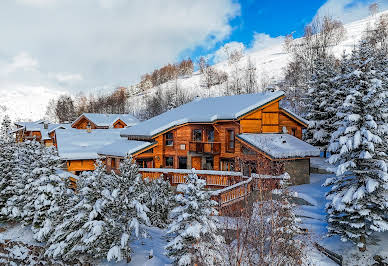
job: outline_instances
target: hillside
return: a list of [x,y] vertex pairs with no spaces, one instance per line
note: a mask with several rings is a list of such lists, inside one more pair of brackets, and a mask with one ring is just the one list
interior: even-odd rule
[[[259,85],[259,90],[261,90],[260,85],[280,82],[284,75],[283,71],[290,59],[290,55],[285,52],[282,44],[278,44],[265,49],[245,54],[237,64],[238,69],[245,69],[249,58],[256,67],[256,72]],[[332,47],[331,50],[335,56],[340,57],[344,51],[349,52],[357,44],[368,25],[373,25],[378,18],[382,15],[388,15],[388,11],[384,11],[376,15],[344,25],[346,33],[341,42],[337,45]],[[211,87],[210,91],[201,85],[202,75],[197,71],[190,77],[179,78],[177,81],[177,86],[182,89],[186,94],[195,97],[221,96],[224,92],[224,86],[218,85]],[[145,92],[140,93],[130,99],[129,104],[135,115],[139,115],[142,110],[146,96],[152,95],[158,88],[153,88]],[[230,76],[237,66],[230,65],[225,61],[214,65],[215,69],[226,72]],[[176,88],[176,80],[160,85],[162,90],[172,89]]]
[[[46,105],[51,98],[59,96],[64,91],[50,90],[40,87],[38,88],[15,88],[9,89],[0,88],[1,100],[0,104],[5,107],[12,120],[24,119],[25,120],[38,120],[44,116]],[[282,44],[279,44],[262,50],[246,53],[238,63],[237,68],[242,69],[246,66],[249,57],[256,67],[256,72],[260,90],[264,86],[259,84],[269,84],[278,82],[283,79],[283,70],[291,58],[284,50]],[[336,56],[340,56],[344,50],[349,51],[357,43],[368,24],[374,24],[375,20],[383,14],[388,14],[388,10],[370,17],[344,25],[346,32],[343,41],[336,46],[331,48]],[[218,96],[224,94],[225,86],[221,85],[214,86],[209,90],[201,86],[202,75],[196,71],[191,77],[180,78],[176,81],[178,87],[182,89],[184,93],[193,97],[199,97]],[[139,115],[144,109],[145,96],[154,94],[157,88],[153,88],[144,92],[136,93],[129,99],[128,104],[131,110],[135,115]],[[231,66],[226,62],[221,62],[213,66],[216,70],[224,71],[230,75],[236,66]],[[175,88],[175,81],[171,81],[160,86],[163,90]],[[2,108],[0,109],[0,119],[4,113]]]

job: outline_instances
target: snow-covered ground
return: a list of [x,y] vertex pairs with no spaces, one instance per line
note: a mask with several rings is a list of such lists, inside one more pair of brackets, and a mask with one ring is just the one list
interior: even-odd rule
[[[103,261],[98,264],[100,266],[119,265],[148,266],[170,265],[171,261],[164,254],[165,252],[164,247],[167,243],[167,239],[165,237],[165,230],[153,227],[148,228],[149,238],[134,241],[131,246],[133,250],[131,263],[127,264],[125,261],[118,263]],[[25,227],[20,224],[8,224],[0,223],[0,244],[7,240],[21,242],[29,246],[43,246],[43,244],[34,240],[30,226]],[[16,248],[15,249],[15,256],[17,255]],[[150,258],[150,254],[153,254],[152,258]],[[23,246],[19,247],[23,249]]]
[[[388,232],[377,234],[381,241],[373,245],[367,245],[367,251],[363,253],[358,251],[358,248],[350,242],[342,242],[337,236],[331,237],[326,237],[327,232],[326,225],[327,227],[325,205],[326,204],[325,193],[329,191],[329,188],[322,186],[328,176],[333,176],[333,174],[311,174],[311,183],[292,187],[291,190],[298,193],[298,197],[302,198],[312,205],[302,205],[298,207],[297,213],[301,218],[303,227],[308,229],[311,234],[311,238],[312,242],[316,242],[326,248],[343,256],[344,265],[371,265],[374,263],[373,256],[378,255],[384,258],[386,263],[388,260]],[[327,258],[326,258],[315,249],[311,249],[309,253],[309,258],[313,264],[320,265],[336,265],[334,262]],[[321,166],[326,167],[326,166],[321,160]]]

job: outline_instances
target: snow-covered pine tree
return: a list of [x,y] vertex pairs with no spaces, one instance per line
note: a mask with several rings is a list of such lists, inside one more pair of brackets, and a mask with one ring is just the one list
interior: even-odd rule
[[125,259],[129,260],[131,250],[129,244],[132,238],[145,234],[144,225],[148,225],[147,207],[141,203],[146,196],[145,185],[138,171],[137,165],[133,164],[130,159],[125,159],[120,166],[120,174],[108,174],[101,162],[97,162],[96,169],[91,173],[84,173],[77,184],[79,201],[64,214],[62,223],[57,226],[55,231],[48,240],[46,255],[50,257],[62,259],[69,262],[76,258],[82,261],[87,261],[104,258],[119,261]]
[[12,183],[15,173],[17,165],[15,158],[15,144],[12,136],[10,132],[10,122],[9,117],[5,116],[2,123],[1,127],[0,136],[0,219],[6,219],[7,217],[1,214],[1,210],[5,207],[7,201],[13,194],[13,190],[11,189]]
[[0,142],[7,142],[5,143],[13,142],[13,136],[11,132],[12,128],[11,123],[11,121],[8,115],[5,115],[0,126]]
[[[49,237],[46,244],[46,250],[45,255],[51,258],[57,259],[61,259],[67,262],[72,262],[76,259],[83,261],[87,261],[91,258],[99,258],[104,257],[103,252],[107,253],[108,246],[102,247],[96,245],[96,241],[103,241],[106,239],[107,225],[103,219],[104,208],[106,203],[104,199],[103,193],[109,193],[106,187],[106,182],[110,182],[110,178],[106,172],[104,167],[101,161],[97,161],[95,170],[92,172],[83,172],[79,177],[77,184],[77,191],[73,206],[69,205],[67,210],[62,214],[62,221],[56,227],[54,231]],[[89,244],[89,249],[85,251],[84,246]],[[90,232],[91,227],[95,231]],[[94,247],[90,247],[89,243]]]
[[337,110],[335,105],[337,99],[333,97],[336,90],[336,84],[333,79],[337,76],[337,72],[334,66],[334,59],[328,56],[326,57],[321,57],[315,60],[315,67],[314,72],[309,83],[309,89],[307,95],[306,107],[307,113],[306,118],[309,122],[308,127],[304,136],[305,141],[320,148],[325,154],[332,134],[335,130],[334,126],[331,120],[336,114]]
[[176,265],[193,265],[196,263],[200,265],[217,265],[222,262],[222,256],[218,249],[222,244],[224,240],[219,233],[220,229],[214,215],[218,215],[215,209],[216,202],[211,199],[211,192],[204,190],[207,181],[200,179],[194,172],[187,177],[187,184],[179,184],[176,191],[183,194],[176,195],[175,199],[178,206],[171,211],[171,223],[169,226],[168,233],[175,237],[167,244],[166,249],[168,254]]
[[144,181],[141,175],[138,171],[138,166],[131,157],[125,159],[120,163],[119,174],[113,173],[112,180],[112,187],[108,205],[108,211],[107,222],[112,225],[111,232],[111,237],[110,248],[107,254],[107,261],[113,260],[118,261],[125,259],[129,262],[131,250],[130,245],[131,240],[141,237],[146,238],[147,232],[145,226],[151,225],[147,214],[150,211],[144,203],[148,197],[148,192]]
[[353,52],[350,60],[351,66],[346,83],[347,95],[344,104],[339,111],[344,114],[341,125],[333,135],[329,149],[333,154],[329,159],[330,163],[338,164],[336,177],[328,178],[325,183],[326,186],[331,186],[331,190],[327,194],[328,203],[326,207],[328,214],[328,230],[331,235],[336,234],[340,236],[343,241],[350,240],[358,245],[361,251],[365,251],[368,238],[373,238],[372,233],[376,231],[388,231],[388,220],[386,215],[388,211],[388,198],[387,191],[388,187],[387,158],[386,154],[380,153],[378,149],[386,139],[382,139],[383,136],[378,126],[385,123],[381,120],[384,116],[382,106],[387,98],[387,92],[382,85],[381,74],[375,52],[369,43],[365,41],[361,41],[357,48]]
[[174,207],[174,192],[173,192],[169,181],[163,179],[163,176],[152,181],[148,182],[147,186],[148,190],[148,196],[146,204],[149,210],[149,215],[151,225],[161,228],[166,228],[169,223],[170,223],[169,219],[169,215],[171,211]]
[[[42,148],[41,144],[34,140],[18,143],[15,147],[14,154],[15,162],[15,166],[10,186],[3,192],[6,193],[13,194],[7,201],[2,211],[1,210],[2,214],[13,220],[24,220],[24,208],[27,203],[27,196],[24,191],[28,191],[31,187],[31,185],[34,180],[31,176],[32,171],[40,159]],[[32,217],[29,217],[29,222],[31,222]]]
[[25,200],[22,213],[24,223],[31,224],[33,228],[37,229],[41,227],[46,215],[58,208],[56,200],[56,194],[62,194],[62,191],[66,190],[66,185],[60,177],[55,173],[60,166],[61,162],[57,154],[56,150],[52,147],[47,148],[42,145],[39,145],[32,170],[28,172],[27,183],[22,192],[22,196]]
[[58,173],[58,168],[62,162],[58,156],[56,150],[52,147],[47,148],[43,148],[41,156],[39,161],[32,173],[32,174],[40,177],[35,178],[29,190],[24,193],[28,196],[27,200],[31,202],[31,204],[27,204],[24,210],[25,218],[33,214],[32,224],[32,228],[34,232],[34,238],[41,242],[46,241],[49,236],[53,231],[58,221],[62,220],[61,216],[71,203],[70,199],[74,196],[74,192],[70,188],[70,183],[68,179],[60,177]]

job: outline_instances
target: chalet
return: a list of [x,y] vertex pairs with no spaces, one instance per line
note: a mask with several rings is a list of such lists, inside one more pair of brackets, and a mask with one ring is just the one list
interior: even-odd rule
[[35,139],[36,141],[41,142],[47,146],[53,146],[55,142],[55,131],[58,129],[66,129],[70,128],[70,124],[53,124],[43,120],[41,120],[34,122],[16,122],[15,124],[17,128],[12,132],[16,134],[16,139],[19,143],[27,140],[31,140]]
[[89,124],[92,129],[100,129],[119,128],[130,127],[136,125],[140,121],[131,115],[127,114],[108,114],[88,113],[84,113],[74,121],[71,126],[72,128],[81,129],[87,129]]
[[198,99],[121,131],[121,136],[127,140],[121,139],[99,149],[98,154],[106,158],[108,170],[117,168],[121,159],[131,154],[142,168],[158,168],[191,169],[241,172],[248,176],[254,173],[272,175],[278,175],[287,171],[291,176],[293,183],[309,183],[309,163],[310,157],[319,156],[319,150],[301,140],[302,136],[302,130],[307,127],[307,121],[279,106],[280,100],[284,97],[284,93],[280,91],[257,94],[240,95]]
[[[78,174],[83,171],[90,171],[95,169],[95,160],[101,157],[96,153],[101,147],[109,145],[121,139],[120,134],[121,129],[80,130],[72,128],[73,129],[60,130],[62,129],[56,130],[55,135],[59,157],[66,162],[66,167],[68,171],[74,174]],[[135,143],[139,145],[143,145],[140,141]]]

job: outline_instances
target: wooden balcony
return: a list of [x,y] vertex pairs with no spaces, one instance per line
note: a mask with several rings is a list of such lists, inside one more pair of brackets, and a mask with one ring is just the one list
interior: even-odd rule
[[[227,187],[242,181],[242,173],[238,172],[216,171],[208,170],[194,170],[195,174],[206,181],[206,188],[217,189]],[[163,179],[169,180],[171,185],[175,186],[179,184],[186,183],[186,179],[188,175],[192,173],[192,170],[184,169],[157,168],[140,168],[139,171],[142,174],[143,178],[148,178],[152,180],[159,178],[163,175]]]
[[204,142],[194,141],[190,141],[189,146],[189,151],[193,152],[202,153],[206,153],[216,155],[216,154],[220,154],[221,148],[221,142]]

